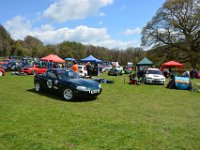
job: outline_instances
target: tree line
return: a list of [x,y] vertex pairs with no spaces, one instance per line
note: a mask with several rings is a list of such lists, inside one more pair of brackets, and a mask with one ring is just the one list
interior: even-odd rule
[[16,40],[12,39],[10,35],[2,25],[0,25],[0,55],[1,57],[8,56],[28,56],[41,58],[49,54],[55,54],[64,59],[65,58],[69,57],[74,58],[77,60],[79,60],[88,56],[88,55],[92,55],[99,59],[106,61],[116,61],[120,63],[121,65],[125,65],[127,62],[131,62],[136,63],[144,56],[145,52],[140,48],[128,48],[125,50],[109,49],[102,47],[90,45],[82,45],[84,44],[78,42],[64,41],[60,43],[55,45],[51,44],[46,45],[41,41],[35,37],[27,35],[24,39],[25,40]]

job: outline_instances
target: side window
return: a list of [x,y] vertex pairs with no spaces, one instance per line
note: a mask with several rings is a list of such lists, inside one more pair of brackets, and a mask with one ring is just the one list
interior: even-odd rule
[[47,73],[47,77],[54,79],[58,79],[57,78],[56,74],[52,71],[48,71]]

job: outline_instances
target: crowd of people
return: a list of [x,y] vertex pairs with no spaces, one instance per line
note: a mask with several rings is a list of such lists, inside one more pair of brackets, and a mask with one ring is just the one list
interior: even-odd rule
[[[48,68],[70,68],[74,71],[78,73],[79,71],[78,65],[77,61],[74,60],[74,61],[69,62],[65,64],[60,63],[56,63],[48,62],[45,63],[41,61],[41,64],[38,65]],[[88,62],[81,65],[85,66],[85,68],[87,71],[88,78],[89,76],[90,78],[95,71],[97,76],[98,75],[99,75],[100,70],[98,64],[92,64],[89,62]]]
[[[94,64],[93,66],[90,62],[88,62],[84,64],[85,68],[87,71],[87,75],[90,79],[92,75],[95,71],[96,75],[99,75],[100,71],[99,70],[98,64]],[[78,65],[76,61],[73,61],[71,67],[72,70],[78,73],[79,71]]]

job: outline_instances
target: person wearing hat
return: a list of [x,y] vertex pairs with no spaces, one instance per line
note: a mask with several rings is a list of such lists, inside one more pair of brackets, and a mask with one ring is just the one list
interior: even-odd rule
[[72,70],[78,73],[78,66],[76,61],[73,61]]

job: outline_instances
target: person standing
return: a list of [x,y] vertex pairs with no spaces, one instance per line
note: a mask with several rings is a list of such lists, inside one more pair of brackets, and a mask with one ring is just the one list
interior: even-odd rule
[[78,73],[78,66],[76,61],[73,61],[72,70]]
[[89,61],[86,65],[87,75],[88,73],[89,78],[91,78],[91,71],[92,67],[91,69],[91,63]]
[[193,80],[194,76],[194,70],[195,69],[191,68],[190,72],[190,76]]
[[51,69],[51,62],[48,62],[47,64],[47,68],[50,69]]

